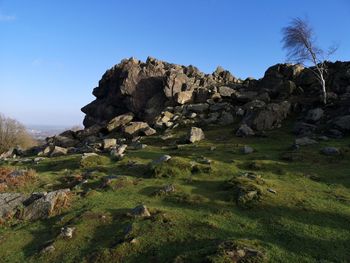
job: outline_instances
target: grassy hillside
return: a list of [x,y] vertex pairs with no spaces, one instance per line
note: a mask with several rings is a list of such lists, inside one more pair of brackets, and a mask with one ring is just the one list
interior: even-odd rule
[[[25,192],[46,191],[70,187],[74,190],[70,203],[61,214],[46,220],[32,222],[12,221],[3,223],[0,227],[0,262],[231,262],[226,248],[232,246],[246,246],[261,251],[263,255],[256,262],[350,262],[350,138],[326,141],[314,145],[301,147],[297,152],[289,149],[295,138],[288,132],[289,128],[268,132],[266,137],[236,138],[231,128],[209,128],[205,131],[206,139],[198,143],[174,147],[175,141],[183,136],[185,131],[177,131],[175,137],[164,141],[157,136],[146,138],[141,141],[148,145],[145,149],[127,150],[126,156],[120,161],[111,160],[108,156],[96,162],[92,158],[81,167],[79,155],[74,155],[47,159],[38,164],[16,166],[30,168],[37,171],[36,179],[23,186],[10,190]],[[141,204],[147,205],[152,217],[136,218],[130,215],[131,209]],[[250,200],[238,199],[237,186],[257,192],[256,198]],[[325,146],[341,147],[341,156],[324,156],[319,151]],[[72,239],[59,238],[60,231],[63,226],[72,226],[76,228]],[[152,167],[148,164],[166,153],[172,157],[169,161]],[[247,144],[256,150],[250,154],[241,154],[241,147]],[[47,244],[54,244],[55,250],[49,253],[39,253]],[[176,190],[168,193],[159,190],[171,184]],[[106,183],[105,176],[122,175]]]

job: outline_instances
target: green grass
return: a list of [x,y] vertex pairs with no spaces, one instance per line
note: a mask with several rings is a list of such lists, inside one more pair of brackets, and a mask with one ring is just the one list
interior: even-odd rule
[[[21,165],[36,170],[39,178],[29,189],[33,191],[52,190],[74,184],[75,177],[92,170],[88,183],[75,188],[76,195],[72,203],[61,215],[35,222],[21,222],[0,226],[0,262],[205,262],[227,262],[220,246],[226,239],[259,249],[264,253],[266,262],[350,262],[350,138],[322,142],[316,145],[302,147],[296,154],[288,150],[294,139],[286,128],[269,132],[267,138],[236,138],[231,128],[211,128],[205,129],[206,141],[176,149],[172,146],[186,131],[179,131],[175,137],[163,142],[157,137],[146,138],[143,142],[150,146],[144,149],[128,151],[124,159],[117,162],[111,160],[95,163],[88,169],[80,166],[80,155],[48,159],[37,165]],[[234,185],[241,184],[248,187],[252,182],[241,177],[242,172],[250,171],[260,175],[264,183],[258,186],[262,193],[253,206],[243,207],[237,204]],[[152,218],[138,219],[128,216],[130,210],[140,204],[145,204],[152,214]],[[318,152],[326,145],[341,147],[344,153],[340,156],[332,157],[322,155]],[[77,227],[74,237],[68,241],[58,237],[61,227],[71,225]],[[108,175],[127,176],[115,182],[117,187],[100,188],[103,178]],[[174,158],[153,170],[148,163],[167,153]],[[176,192],[165,195],[154,195],[155,191],[168,184],[175,184]],[[55,251],[46,255],[38,252],[49,243],[54,243]],[[248,155],[240,154],[240,148],[245,145],[253,147],[256,151]],[[280,157],[283,153],[297,155],[294,161],[286,161]],[[200,162],[204,157],[212,161],[210,167]],[[228,188],[228,180],[233,179],[235,183]],[[275,189],[276,194],[270,193],[267,188]],[[193,170],[193,165],[197,165],[197,169]],[[126,233],[125,228],[132,228]]]

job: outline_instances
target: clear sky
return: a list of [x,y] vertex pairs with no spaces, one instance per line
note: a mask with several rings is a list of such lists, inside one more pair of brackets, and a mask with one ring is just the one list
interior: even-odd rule
[[144,61],[149,56],[175,63],[187,65],[192,64],[208,74],[220,65],[231,71],[235,76],[243,78],[250,77],[261,78],[268,66],[285,61],[285,53],[281,48],[281,28],[286,25],[291,18],[296,16],[307,17],[317,33],[319,44],[325,48],[334,42],[339,43],[339,48],[333,60],[350,60],[350,1],[346,0],[236,0],[60,0],[0,0],[0,112],[6,115],[17,119],[26,124],[69,125],[81,124],[83,116],[79,109],[93,99],[91,93],[105,71],[124,58],[133,56]]

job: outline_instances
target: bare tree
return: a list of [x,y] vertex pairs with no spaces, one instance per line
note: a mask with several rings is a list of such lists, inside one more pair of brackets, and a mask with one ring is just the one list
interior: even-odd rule
[[329,57],[331,55],[338,49],[335,45],[331,47],[326,51],[320,48],[316,44],[316,38],[313,30],[307,20],[299,18],[295,18],[291,20],[290,24],[282,29],[283,36],[282,40],[283,44],[283,48],[287,50],[287,56],[288,60],[304,65],[308,62],[312,64],[315,67],[309,68],[314,74],[322,87],[323,101],[326,105],[327,99],[326,85],[324,75],[327,69],[325,62]]
[[13,147],[19,146],[23,148],[26,148],[35,145],[35,141],[34,140],[28,133],[23,125],[14,119],[8,118],[0,114],[0,154],[8,150]]

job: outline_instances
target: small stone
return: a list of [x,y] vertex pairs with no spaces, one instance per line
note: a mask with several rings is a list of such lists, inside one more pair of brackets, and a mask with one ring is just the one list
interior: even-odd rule
[[125,150],[126,150],[128,146],[125,144],[119,146],[115,149],[111,150],[110,155],[114,158],[118,160],[124,157]]
[[335,147],[325,147],[321,150],[321,154],[322,153],[325,155],[331,156],[334,155],[339,155],[340,153],[339,149]]
[[45,160],[47,158],[41,157],[38,157],[34,158],[33,162],[37,164],[40,162]]
[[60,156],[67,155],[68,150],[65,148],[57,146],[54,146],[54,147],[50,155],[52,157],[56,157]]
[[192,143],[203,140],[205,137],[203,130],[201,128],[193,127],[192,127],[189,132],[187,136],[187,140],[191,143]]
[[276,194],[277,193],[274,189],[270,188],[268,188],[267,191],[271,193]]
[[54,251],[55,251],[55,247],[52,245],[48,245],[50,246],[47,246],[40,251],[40,253],[45,254],[50,253]]
[[314,140],[309,138],[310,137],[303,137],[295,139],[295,144],[300,146],[304,146],[308,145],[317,144],[318,142]]
[[161,164],[161,163],[169,161],[172,157],[169,155],[164,155],[162,156],[158,159],[153,161],[152,164],[154,165]]
[[62,227],[61,229],[61,233],[60,235],[61,237],[69,239],[73,237],[73,234],[75,230],[75,227]]
[[236,133],[236,136],[240,137],[244,137],[253,136],[255,135],[254,131],[247,125],[246,124],[242,124],[239,128]]
[[137,244],[138,243],[138,239],[134,238],[129,242],[132,244]]
[[152,216],[151,215],[146,206],[144,205],[138,205],[140,206],[136,206],[134,209],[133,208],[131,212],[132,216],[136,217],[140,217],[144,218]]
[[108,138],[103,140],[103,144],[104,150],[109,149],[116,146],[117,142],[117,140],[113,138]]
[[250,154],[254,152],[254,149],[252,147],[245,145],[241,150],[242,153],[245,154]]
[[324,113],[323,109],[319,108],[314,108],[316,109],[309,110],[307,114],[305,119],[310,122],[316,122],[322,118],[324,114]]

